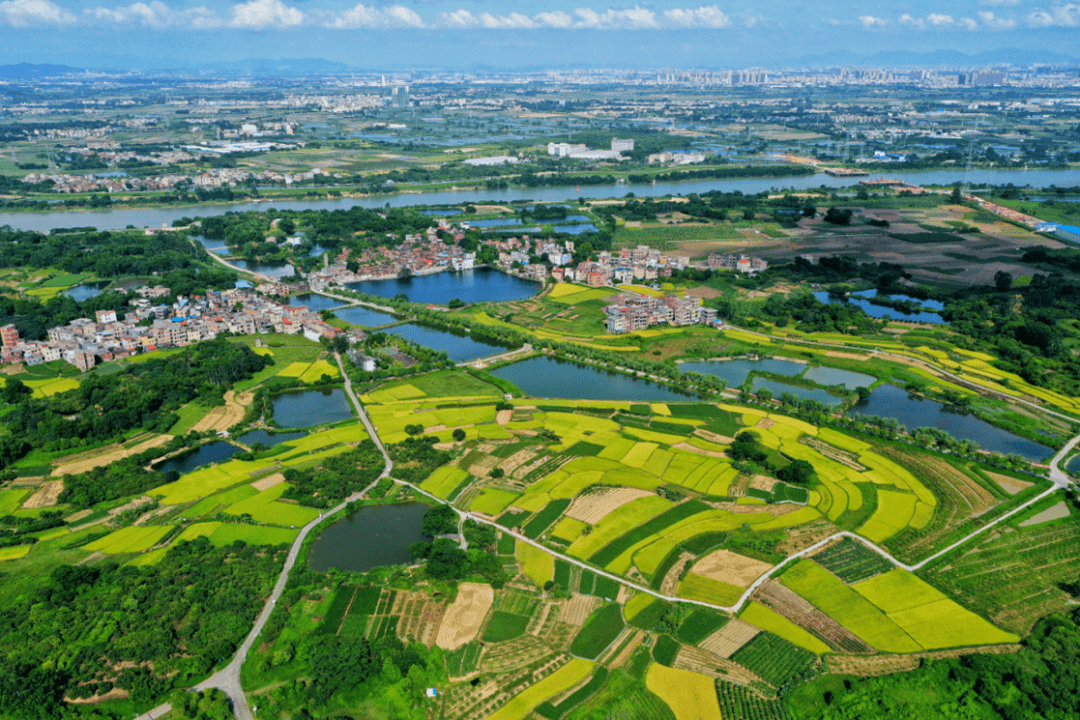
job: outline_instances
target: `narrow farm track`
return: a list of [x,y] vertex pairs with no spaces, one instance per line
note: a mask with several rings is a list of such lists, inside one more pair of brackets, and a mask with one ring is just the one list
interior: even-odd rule
[[[1049,462],[1052,487],[926,559],[913,565],[902,563],[885,550],[862,537],[847,531],[838,532],[788,557],[753,582],[734,605],[727,606],[667,595],[553,550],[518,532],[450,505],[463,521],[469,519],[493,527],[572,565],[588,570],[622,585],[663,600],[737,613],[759,587],[784,566],[821,548],[834,540],[844,537],[855,539],[899,567],[909,571],[916,570],[963,545],[982,533],[1070,484],[1069,476],[1060,469],[1059,464],[1080,441],[1079,435],[1070,440]],[[236,720],[255,720],[241,684],[241,668],[248,654],[271,615],[284,589],[304,541],[308,535],[323,519],[321,515],[302,528],[292,546],[276,583],[253,627],[227,666],[193,688],[195,690],[220,689],[232,700]],[[372,484],[352,495],[325,514],[335,514],[365,495],[379,481],[391,475],[393,463],[364,408],[355,394],[339,353],[334,354],[343,378],[346,392],[356,410],[358,418],[384,457],[384,470]],[[171,710],[171,704],[165,703],[140,716],[135,720],[155,720]],[[394,478],[396,483],[408,486],[416,492],[442,505],[445,501],[411,483]],[[1027,403],[1033,407],[1069,420],[1074,419]]]

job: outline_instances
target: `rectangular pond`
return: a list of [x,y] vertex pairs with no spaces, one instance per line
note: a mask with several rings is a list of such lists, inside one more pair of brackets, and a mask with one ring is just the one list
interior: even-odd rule
[[366,572],[378,567],[410,563],[409,544],[431,539],[422,533],[422,519],[429,507],[421,503],[409,503],[397,505],[367,506],[358,509],[326,529],[313,542],[308,553],[308,561],[311,568],[322,573],[334,568],[354,572]]
[[492,370],[491,375],[510,381],[531,396],[545,398],[615,400],[650,402],[683,401],[699,397],[648,380],[548,356],[540,356]]
[[854,390],[859,387],[869,387],[878,379],[874,376],[830,367],[817,366],[809,369],[802,377],[820,385],[827,386],[839,385],[848,390]]
[[285,432],[271,433],[264,429],[256,429],[248,432],[240,436],[236,437],[237,441],[250,447],[258,443],[265,447],[271,447],[292,440],[301,438],[306,436],[307,432]]
[[343,389],[339,388],[312,390],[286,393],[273,400],[273,416],[279,425],[289,428],[308,427],[341,421],[353,417],[352,407]]

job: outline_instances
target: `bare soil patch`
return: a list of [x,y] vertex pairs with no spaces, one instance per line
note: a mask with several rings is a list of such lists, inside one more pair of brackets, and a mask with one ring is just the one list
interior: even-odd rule
[[681,442],[672,446],[672,447],[683,451],[705,456],[722,458],[727,457],[724,453],[700,448],[697,447],[685,442]]
[[285,476],[281,473],[275,473],[257,481],[250,483],[252,487],[261,492],[284,482],[285,482]]
[[1028,488],[1031,487],[1032,483],[996,473],[988,472],[986,474],[993,479],[1007,492],[1011,495],[1016,495]]
[[660,591],[662,595],[675,596],[681,573],[687,561],[692,560],[694,556],[687,552],[682,552],[677,560],[667,573],[661,583]]
[[27,509],[34,509],[54,506],[57,502],[58,497],[63,489],[63,480],[55,480],[46,482],[23,503],[23,507]]
[[638,498],[653,494],[645,490],[629,488],[606,488],[594,492],[578,495],[566,512],[566,516],[590,524],[595,524],[608,514],[620,507]]
[[58,466],[52,471],[51,476],[56,477],[71,474],[80,474],[125,458],[165,444],[173,438],[169,435],[162,434],[126,449],[121,444],[115,444],[102,449],[95,454],[83,456],[78,459]]
[[728,550],[717,550],[699,560],[692,568],[693,573],[719,581],[746,588],[755,580],[772,568],[770,564],[737,554]]
[[574,592],[572,599],[566,605],[560,615],[560,621],[580,627],[600,603],[600,599],[593,596],[583,595]]
[[628,661],[630,657],[640,644],[645,636],[645,632],[640,630],[635,630],[633,635],[630,640],[620,652],[606,663],[611,668],[619,667]]
[[233,391],[229,391],[224,394],[225,406],[213,408],[193,426],[193,431],[204,432],[212,430],[220,432],[226,430],[242,420],[247,407],[252,401],[253,396],[251,392],[242,393],[238,395]]
[[87,698],[64,698],[64,703],[75,704],[85,704],[92,705],[115,700],[126,699],[129,695],[128,691],[121,688],[113,688],[107,693],[98,695],[96,694]]
[[750,480],[749,488],[760,490],[767,492],[772,492],[773,488],[777,484],[777,479],[762,475],[756,475]]
[[768,429],[777,423],[775,421],[767,417],[763,417],[756,423],[755,427],[763,429]]
[[1047,509],[1020,523],[1020,527],[1028,527],[1064,518],[1069,516],[1070,512],[1066,503],[1062,501]]
[[477,635],[494,600],[494,591],[490,585],[475,583],[462,583],[459,587],[457,597],[452,605],[446,610],[435,641],[439,647],[448,650],[453,650],[474,639]]
[[502,410],[497,412],[496,419],[497,424],[501,426],[507,425],[511,420],[513,414],[513,410]]
[[673,664],[674,668],[687,670],[715,678],[719,678],[747,686],[764,682],[760,677],[744,667],[720,656],[701,649],[683,645]]
[[737,619],[733,619],[722,628],[711,635],[699,644],[700,648],[724,658],[730,658],[734,653],[761,632],[755,627]]
[[712,299],[722,296],[723,292],[711,287],[703,286],[699,286],[686,291],[686,295],[697,297],[704,299]]
[[1022,646],[1017,644],[1008,644],[963,648],[901,655],[887,654],[872,656],[831,655],[825,657],[828,672],[833,673],[866,677],[877,676],[912,670],[920,666],[923,660],[952,658],[974,654],[1011,654],[1019,651]]
[[855,654],[872,654],[874,650],[850,631],[795,593],[778,582],[770,580],[762,585],[755,594],[756,599],[788,619],[814,634],[837,651]]
[[707,441],[722,444],[729,445],[733,443],[734,439],[726,436],[717,434],[702,428],[695,429],[694,434]]

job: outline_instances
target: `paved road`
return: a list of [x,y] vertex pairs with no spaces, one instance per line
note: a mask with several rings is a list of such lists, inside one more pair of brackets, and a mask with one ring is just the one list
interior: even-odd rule
[[[727,606],[667,595],[590,565],[583,561],[555,551],[513,529],[505,528],[490,520],[453,507],[463,521],[469,519],[491,526],[555,557],[651,596],[671,602],[707,607],[733,613],[738,612],[748,601],[753,592],[784,566],[842,537],[853,538],[884,557],[897,566],[910,571],[916,570],[959,547],[984,532],[1070,484],[1070,478],[1059,468],[1059,463],[1080,441],[1079,435],[1069,441],[1050,461],[1050,476],[1054,486],[928,558],[913,565],[902,563],[885,550],[862,537],[847,531],[838,532],[790,556],[754,581],[734,605]],[[232,699],[236,720],[254,720],[240,678],[241,669],[249,651],[271,615],[284,589],[305,538],[321,521],[321,515],[303,528],[290,549],[287,559],[273,590],[255,624],[228,665],[193,689],[219,688]],[[332,514],[344,509],[348,504],[360,498],[380,480],[391,475],[392,461],[352,388],[351,380],[345,372],[340,354],[334,355],[344,380],[346,392],[356,409],[359,419],[384,457],[386,467],[373,484],[354,494],[327,513]],[[172,708],[164,704],[141,716],[136,720],[154,720]],[[443,500],[411,483],[394,480],[439,503]]]
[[[254,625],[228,665],[204,681],[194,686],[193,690],[203,690],[214,688],[222,690],[232,701],[236,720],[255,720],[242,687],[241,670],[248,653],[275,609],[276,604],[284,590],[291,570],[296,562],[303,543],[310,532],[321,523],[324,515],[331,515],[345,508],[350,503],[359,499],[392,471],[392,462],[353,390],[351,382],[343,367],[341,356],[336,353],[336,359],[344,379],[346,391],[358,413],[360,420],[384,457],[385,463],[383,471],[372,484],[351,496],[338,505],[322,514],[303,527],[290,549],[285,563],[274,587]],[[171,705],[166,703],[141,716],[136,720],[152,720],[171,710]]]

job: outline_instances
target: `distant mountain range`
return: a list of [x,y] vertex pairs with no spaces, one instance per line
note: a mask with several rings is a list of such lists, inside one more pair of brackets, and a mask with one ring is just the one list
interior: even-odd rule
[[[1039,64],[1080,66],[1080,58],[1035,48],[1006,48],[972,54],[943,49],[924,52],[908,51],[882,51],[868,56],[844,50],[757,63],[748,62],[747,66],[775,69],[820,68],[843,66],[885,68],[955,68],[1011,65],[1021,67]],[[183,74],[272,77],[277,76],[320,76],[350,73],[401,72],[407,68],[357,68],[344,63],[318,58],[267,59],[259,58],[165,67],[145,58],[125,56],[101,58],[102,64],[91,71],[124,73],[133,72],[154,75]],[[86,72],[86,69],[66,65],[20,63],[0,66],[0,78],[15,79],[30,79]],[[467,70],[474,72],[506,72],[487,64],[476,64]],[[537,67],[517,68],[517,72],[535,72],[550,69],[574,69],[567,66],[546,68]],[[739,69],[735,65],[721,68],[699,68],[704,69]]]
[[32,78],[56,76],[79,72],[83,72],[81,69],[65,65],[20,63],[12,65],[0,65],[0,78]]

